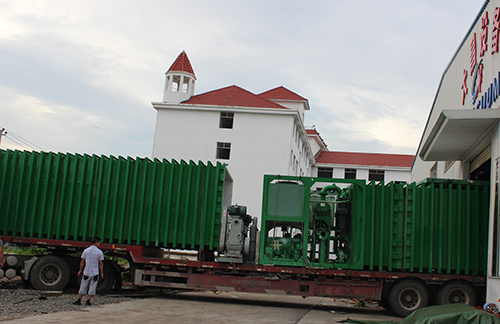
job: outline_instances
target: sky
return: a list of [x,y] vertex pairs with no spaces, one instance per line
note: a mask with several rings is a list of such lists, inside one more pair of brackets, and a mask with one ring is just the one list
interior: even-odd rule
[[[181,51],[186,51],[197,77],[196,94],[235,84],[256,94],[282,85],[308,99],[310,108],[305,117],[306,126],[314,125],[331,151],[415,154],[443,72],[483,5],[485,0],[338,0],[298,1],[294,0],[212,1],[119,0],[53,1],[0,0],[0,129],[5,128],[7,135],[2,137],[1,148],[112,155],[151,157],[157,113],[150,103],[162,101],[165,73]],[[197,132],[187,126],[186,132]]]

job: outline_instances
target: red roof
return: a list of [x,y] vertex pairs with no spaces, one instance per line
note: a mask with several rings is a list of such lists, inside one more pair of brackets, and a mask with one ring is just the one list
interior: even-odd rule
[[316,130],[317,129],[306,129],[306,134],[320,135],[319,134]]
[[190,73],[194,75],[194,71],[192,67],[188,57],[184,50],[178,56],[172,65],[167,72],[173,71],[177,71]]
[[404,167],[411,168],[415,157],[414,155],[390,154],[367,153],[341,152],[327,151],[325,152],[320,152],[316,159],[316,164],[330,164],[353,165],[383,166],[396,167]]
[[232,85],[227,87],[192,96],[191,98],[181,103],[184,104],[189,104],[208,105],[238,107],[248,107],[288,109],[287,108],[268,100],[260,97],[236,85]]
[[303,101],[307,101],[307,99],[293,92],[282,86],[275,88],[267,91],[260,94],[258,94],[258,96],[263,98],[273,100],[271,99],[280,100],[292,100]]

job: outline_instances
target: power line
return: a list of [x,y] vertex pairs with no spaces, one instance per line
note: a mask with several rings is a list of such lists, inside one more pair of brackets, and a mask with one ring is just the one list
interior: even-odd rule
[[[27,149],[31,149],[36,148],[39,150],[43,151],[45,150],[41,147],[25,139],[19,135],[18,135],[10,130],[7,131],[9,132],[5,132],[4,136],[14,142],[15,143]],[[12,136],[5,136],[6,134],[10,135]]]
[[31,147],[35,147],[41,150],[43,150],[43,148],[27,140],[16,134],[11,131],[9,131],[9,134],[14,136],[16,139],[21,141],[31,146]]
[[10,140],[11,141],[12,141],[18,145],[24,148],[25,149],[29,150],[32,148],[27,147],[21,143],[17,141],[12,137],[5,137],[5,138]]

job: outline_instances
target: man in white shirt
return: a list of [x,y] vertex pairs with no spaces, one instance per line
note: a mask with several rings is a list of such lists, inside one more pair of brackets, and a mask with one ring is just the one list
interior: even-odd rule
[[82,294],[88,294],[86,305],[91,305],[91,299],[96,293],[96,289],[99,277],[103,279],[103,262],[104,258],[103,253],[99,248],[101,239],[95,236],[92,240],[92,245],[82,253],[80,267],[78,274],[79,277],[83,271],[83,275],[78,296],[78,300],[73,303],[75,305],[81,305]]

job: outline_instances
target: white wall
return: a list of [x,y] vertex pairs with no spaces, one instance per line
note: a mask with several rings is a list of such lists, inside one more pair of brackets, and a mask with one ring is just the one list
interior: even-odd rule
[[[224,138],[223,133],[226,129],[221,130],[218,128],[220,116],[220,112],[214,111],[207,111],[200,113],[194,110],[190,111],[170,109],[159,109],[157,113],[157,120],[154,140],[153,153],[153,157],[181,160],[208,161],[216,162],[215,156],[216,142]],[[212,127],[204,127],[204,125],[215,125]],[[203,140],[195,140],[199,138]]]
[[[333,178],[338,178],[342,179],[345,178],[345,168],[339,168],[335,167],[333,170]],[[315,177],[317,174],[316,172],[316,174]]]
[[363,179],[368,180],[369,176],[369,170],[367,169],[356,169],[356,179]]
[[311,146],[312,151],[313,155],[316,155],[321,149],[321,147],[313,136],[309,136],[308,138],[310,146]]
[[310,144],[308,137],[306,133],[305,128],[300,119],[296,118],[291,130],[292,135],[290,139],[290,145],[289,166],[288,175],[303,176],[311,176],[314,164],[314,155],[312,150]]
[[[296,112],[281,109],[276,114],[262,108],[263,113],[256,113],[254,109],[240,109],[224,110],[234,112],[233,129],[219,128],[220,110],[210,109],[178,109],[155,103],[158,108],[157,122],[153,152],[153,157],[172,159],[199,160],[226,163],[234,182],[232,202],[247,206],[249,215],[261,217],[262,182],[264,174],[294,174],[290,159],[291,154],[295,154],[297,163],[295,168],[299,173],[301,168],[304,175],[310,167],[312,162],[312,153],[309,147],[304,127],[296,123],[299,119]],[[231,143],[230,160],[216,159],[216,152],[217,142],[224,142]]]
[[286,174],[288,170],[288,159],[290,147],[290,126],[293,122],[293,116],[282,116],[239,113],[235,112],[234,126],[232,130],[225,129],[219,141],[232,142],[230,161],[225,161],[229,165],[234,181],[233,203],[247,205],[248,211],[251,215],[260,217],[262,194],[262,182],[264,174]]
[[385,173],[385,178],[384,182],[386,183],[392,181],[404,181],[410,183],[412,179],[411,178],[411,173],[409,170],[403,171],[390,170],[386,170]]
[[305,102],[301,101],[293,101],[281,99],[269,99],[269,100],[274,102],[287,108],[292,109],[298,111],[302,122],[303,124],[304,118],[304,114],[306,110]]

